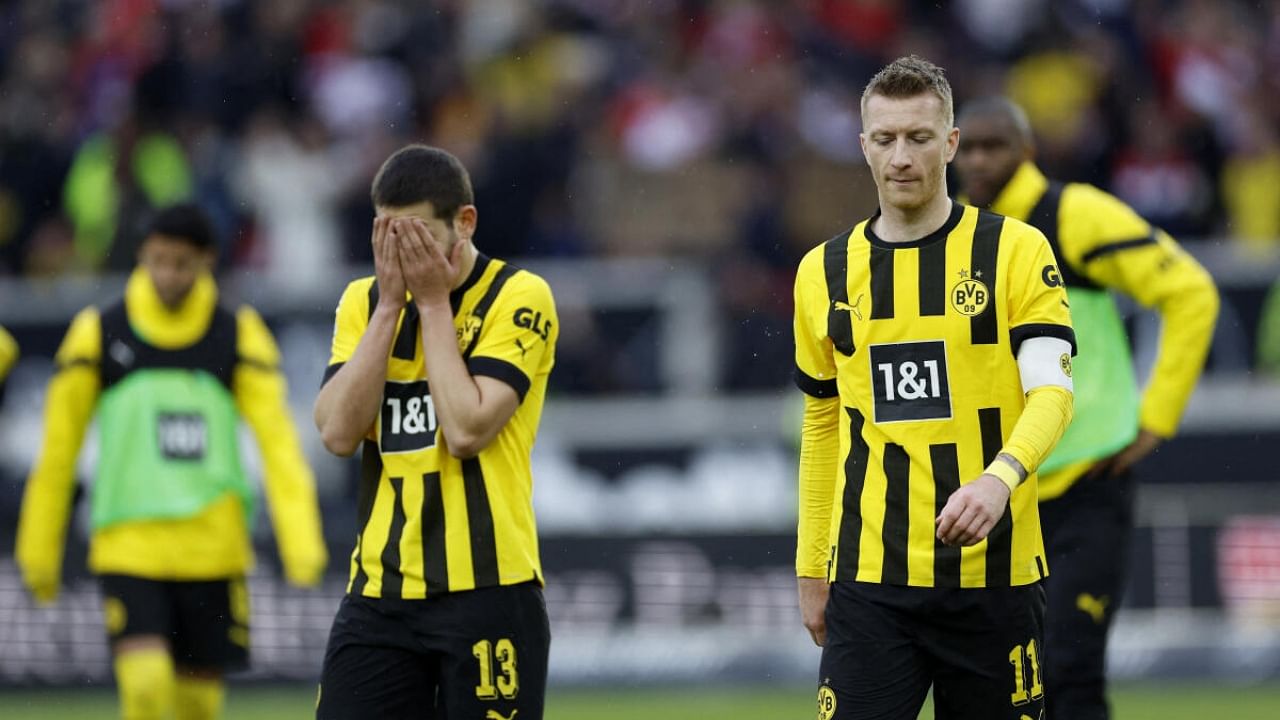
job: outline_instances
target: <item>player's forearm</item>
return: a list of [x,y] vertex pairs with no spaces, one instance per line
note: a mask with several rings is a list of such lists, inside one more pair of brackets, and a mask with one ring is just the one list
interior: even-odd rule
[[1158,355],[1142,402],[1140,421],[1142,427],[1162,437],[1171,437],[1174,433],[1202,371],[1211,343],[1219,306],[1219,296],[1210,276],[1197,265],[1180,291],[1166,296],[1158,307],[1162,320],[1162,329]]
[[[1013,489],[1030,473],[1035,471],[1061,438],[1073,416],[1073,396],[1070,390],[1056,385],[1046,385],[1031,389],[1027,396],[1027,402],[1010,435],[999,454],[1015,460],[1016,464],[998,456],[989,470]],[[1012,469],[1017,475],[1010,474],[1004,467]]]
[[473,457],[491,442],[501,429],[502,425],[491,403],[486,403],[480,387],[467,368],[457,344],[457,336],[453,321],[452,309],[447,301],[435,301],[418,305],[422,326],[422,340],[433,405],[450,453],[456,457]]
[[386,376],[386,366],[400,310],[380,304],[371,317],[367,328],[351,357],[322,388],[315,403],[314,420],[325,446],[330,452],[342,456],[352,455],[375,422],[382,400]]
[[800,446],[796,570],[798,577],[826,577],[829,557],[829,535],[838,466],[839,442],[838,434],[840,405],[838,398],[820,399],[806,395]]
[[75,486],[75,465],[98,395],[97,370],[86,367],[72,367],[59,372],[50,383],[47,395],[43,444],[26,484],[18,525],[16,553],[19,562],[28,568],[32,562],[60,563],[66,527]]

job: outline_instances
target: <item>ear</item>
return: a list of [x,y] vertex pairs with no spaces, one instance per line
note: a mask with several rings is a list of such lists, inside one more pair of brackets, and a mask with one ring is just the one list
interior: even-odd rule
[[200,266],[202,270],[212,273],[215,267],[217,258],[216,251],[212,248],[207,248],[202,251],[200,261]]
[[960,135],[960,131],[958,127],[952,127],[947,136],[945,154],[945,159],[946,163],[950,163],[954,158],[957,152],[959,139]]
[[867,154],[866,143],[866,137],[865,133],[860,132],[858,138],[859,136],[859,142],[862,155],[867,164],[870,165],[870,160]]
[[476,229],[478,213],[474,205],[464,205],[455,214],[453,222],[455,231],[461,239],[469,242],[472,238]]

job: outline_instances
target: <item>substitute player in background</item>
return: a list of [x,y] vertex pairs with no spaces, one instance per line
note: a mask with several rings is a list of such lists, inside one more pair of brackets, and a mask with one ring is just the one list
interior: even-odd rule
[[1043,707],[1041,657],[1046,566],[1036,506],[1036,469],[1070,421],[1073,336],[1064,290],[1044,277],[1055,268],[1049,245],[1038,231],[1022,223],[951,202],[946,193],[945,168],[957,149],[950,87],[941,69],[912,55],[887,65],[868,84],[862,98],[862,147],[878,189],[880,213],[808,252],[799,267],[795,291],[796,381],[806,395],[800,454],[797,570],[802,620],[822,649],[818,703],[820,719],[916,718],[932,684],[937,717],[978,720],[1040,718]]
[[159,212],[140,248],[138,267],[128,279],[123,298],[100,311],[90,306],[76,316],[56,355],[56,371],[48,389],[43,447],[28,480],[19,521],[16,555],[25,582],[38,601],[51,602],[58,593],[64,541],[74,486],[75,461],[88,424],[96,414],[100,434],[99,455],[90,494],[91,524],[89,567],[100,579],[123,717],[129,720],[160,718],[205,719],[220,717],[223,700],[222,673],[248,662],[248,599],[244,577],[253,563],[250,533],[254,502],[238,456],[237,427],[242,418],[252,428],[263,456],[265,488],[287,579],[298,586],[316,586],[327,564],[313,482],[289,414],[276,344],[259,315],[246,305],[233,312],[221,307],[212,273],[214,240],[209,220],[196,205],[178,205]]
[[[1173,434],[1202,368],[1210,344],[1219,300],[1210,275],[1164,232],[1154,228],[1118,199],[1090,185],[1049,181],[1034,164],[1034,144],[1024,112],[1006,98],[988,98],[968,104],[960,115],[961,145],[956,163],[965,193],[974,204],[1030,223],[1045,233],[1059,261],[1058,272],[1046,278],[1066,288],[1080,348],[1075,365],[1075,419],[1051,455],[1041,464],[1041,512],[1052,574],[1046,585],[1048,600],[1045,661],[1049,717],[1091,720],[1108,718],[1104,663],[1108,631],[1123,590],[1132,520],[1133,465]],[[1139,397],[1125,329],[1109,291],[1120,292],[1161,313],[1162,331],[1159,353],[1146,391]]]
[[456,157],[436,148],[413,144],[394,153],[373,180],[372,197],[377,213],[372,236],[376,275],[349,284],[338,305],[331,361],[315,406],[315,421],[327,448],[344,457],[362,448],[358,533],[351,559],[351,580],[333,626],[323,667],[317,716],[325,720],[365,718],[542,718],[550,639],[532,504],[530,457],[553,363],[558,324],[550,288],[540,277],[478,252],[471,240],[478,221],[468,174]]

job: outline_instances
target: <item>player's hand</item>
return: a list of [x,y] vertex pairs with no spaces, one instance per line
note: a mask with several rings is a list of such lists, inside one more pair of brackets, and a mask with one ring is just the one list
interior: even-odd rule
[[390,230],[393,218],[379,217],[374,220],[372,243],[376,278],[379,296],[378,302],[379,306],[398,311],[405,305],[406,286],[401,269],[398,244],[393,241]]
[[34,599],[40,604],[50,604],[56,601],[60,591],[60,568],[34,568],[22,564],[21,571],[23,582]]
[[323,579],[328,563],[327,553],[322,546],[317,553],[309,553],[305,556],[282,557],[283,568],[286,580],[291,585],[301,588],[313,588],[318,587]]
[[1103,459],[1093,465],[1086,474],[1086,479],[1092,479],[1100,476],[1115,477],[1125,472],[1138,462],[1156,450],[1163,441],[1162,437],[1142,428],[1136,437],[1130,444],[1113,455]]
[[449,294],[453,289],[461,263],[464,242],[455,243],[450,257],[446,257],[427,225],[419,218],[398,218],[392,229],[393,236],[398,240],[400,251],[400,261],[406,283],[415,303],[421,306],[443,301],[447,303]]
[[964,485],[953,493],[936,520],[936,537],[947,545],[974,545],[986,538],[990,531],[1008,508],[1011,491],[1005,483],[994,475],[984,473],[975,480]]
[[810,633],[811,637],[816,645],[823,646],[826,638],[825,613],[830,591],[830,586],[826,578],[797,577],[800,614],[803,625]]

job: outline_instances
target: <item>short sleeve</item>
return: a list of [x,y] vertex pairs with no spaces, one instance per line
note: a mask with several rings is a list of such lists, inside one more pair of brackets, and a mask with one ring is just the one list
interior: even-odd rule
[[331,352],[324,378],[326,382],[350,359],[368,325],[369,315],[369,292],[375,280],[371,277],[350,282],[345,289],[340,299],[336,310]]
[[1009,329],[1012,352],[1016,356],[1022,342],[1028,338],[1044,336],[1059,338],[1071,344],[1073,355],[1076,349],[1075,337],[1071,322],[1069,301],[1056,259],[1047,240],[1038,230],[1017,221],[1007,220],[1007,238],[1013,249],[1008,270],[1009,300]]
[[794,292],[795,309],[793,326],[795,346],[795,382],[804,393],[817,398],[830,398],[838,395],[833,345],[827,331],[826,319],[830,309],[825,283],[822,245],[807,254],[801,261],[796,278]]
[[554,351],[559,329],[559,323],[551,288],[541,277],[527,271],[519,271],[505,286],[486,315],[475,348],[467,359],[467,368],[472,375],[492,377],[511,385],[522,402],[538,375],[548,375],[554,363]]

